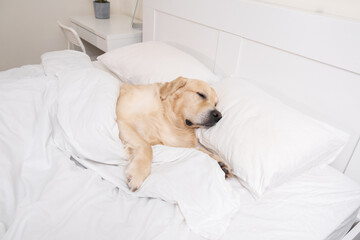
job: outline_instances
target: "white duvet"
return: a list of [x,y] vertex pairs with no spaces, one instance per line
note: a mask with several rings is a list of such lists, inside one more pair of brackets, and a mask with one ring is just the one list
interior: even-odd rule
[[[124,197],[141,200],[146,199],[158,199],[157,203],[167,205],[177,212],[178,219],[166,220],[170,225],[172,221],[184,222],[192,231],[210,239],[217,239],[223,235],[240,204],[238,195],[224,178],[224,174],[216,162],[204,153],[191,149],[173,148],[161,146],[154,147],[154,164],[151,174],[141,188],[135,193],[130,192],[126,185],[123,166],[101,164],[73,156],[83,165],[91,170],[86,170],[75,165],[68,152],[60,150],[53,140],[53,133],[58,131],[54,120],[54,107],[59,99],[59,81],[64,81],[64,76],[68,77],[67,81],[81,79],[89,70],[92,74],[99,70],[93,70],[91,65],[87,64],[87,60],[78,55],[72,56],[72,52],[59,52],[42,61],[47,76],[32,77],[14,76],[8,78],[9,74],[4,74],[0,81],[1,87],[1,146],[0,151],[1,163],[1,220],[0,231],[5,239],[48,239],[62,221],[67,221],[71,218],[72,210],[82,204],[92,204],[92,197],[79,196],[79,192],[86,192],[87,186],[94,184],[106,185],[113,184],[113,191],[121,191]],[[142,215],[141,208],[134,207],[134,219]],[[129,221],[130,225],[134,230],[142,224]],[[101,177],[108,181],[93,183]],[[94,97],[81,95],[82,99]],[[71,74],[61,74],[70,70]],[[149,217],[146,211],[143,218]]]
[[[340,239],[351,226],[360,205],[360,193],[359,186],[343,175],[328,167],[324,169],[315,169],[269,192],[257,201],[235,180],[225,181],[221,170],[214,161],[204,154],[194,150],[159,146],[154,147],[154,161],[152,173],[138,192],[134,193],[128,191],[124,178],[122,166],[105,165],[81,159],[73,160],[68,152],[60,150],[54,143],[53,134],[55,130],[51,110],[57,100],[57,78],[54,74],[44,75],[43,66],[29,66],[0,73],[0,239],[44,240],[69,239],[158,239],[244,239],[248,240],[273,239],[314,239]],[[72,67],[80,60],[64,62],[61,59],[55,63],[63,69],[70,63]],[[84,66],[79,66],[80,73]]]

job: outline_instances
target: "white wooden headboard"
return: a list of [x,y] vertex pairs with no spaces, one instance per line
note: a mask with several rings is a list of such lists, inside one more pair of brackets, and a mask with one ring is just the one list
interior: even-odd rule
[[165,41],[195,56],[217,74],[225,76],[234,75],[247,79],[288,104],[316,118],[326,122],[347,132],[351,135],[351,139],[339,158],[332,165],[360,183],[360,22],[307,12],[268,4],[245,0],[144,0],[143,7],[143,41],[156,40]]

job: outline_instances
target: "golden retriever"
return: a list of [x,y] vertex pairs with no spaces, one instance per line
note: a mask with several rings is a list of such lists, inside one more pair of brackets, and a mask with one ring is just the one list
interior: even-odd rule
[[125,147],[130,157],[126,172],[127,182],[130,189],[134,192],[139,188],[150,173],[152,158],[152,145],[160,144],[175,147],[196,148],[208,154],[217,161],[227,177],[231,176],[230,168],[223,162],[219,156],[203,148],[199,148],[198,141],[194,129],[202,127],[208,128],[216,124],[222,117],[221,113],[216,109],[218,99],[215,91],[204,81],[180,77],[168,83],[159,83],[144,85],[136,85],[124,84],[121,86],[116,108],[117,122],[119,129],[119,136]]

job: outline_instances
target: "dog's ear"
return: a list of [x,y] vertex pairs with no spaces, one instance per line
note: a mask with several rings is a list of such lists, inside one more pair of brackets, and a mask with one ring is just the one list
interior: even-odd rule
[[170,82],[161,84],[160,87],[160,96],[161,100],[164,100],[169,96],[173,94],[178,90],[186,85],[187,81],[187,79],[183,77],[179,77],[174,80]]

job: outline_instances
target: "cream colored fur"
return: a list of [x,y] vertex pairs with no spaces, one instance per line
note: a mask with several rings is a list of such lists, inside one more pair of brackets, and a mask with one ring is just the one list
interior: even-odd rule
[[[136,191],[150,173],[152,158],[152,145],[160,144],[169,146],[178,147],[196,148],[198,143],[194,129],[201,127],[208,127],[215,122],[210,115],[211,111],[217,111],[215,107],[218,100],[215,91],[204,81],[180,77],[171,82],[161,84],[137,85],[123,84],[120,89],[120,94],[117,103],[116,114],[117,112],[117,122],[120,134],[119,136],[125,146],[130,157],[126,172],[129,187],[132,191]],[[230,169],[218,156],[204,149],[199,149],[218,161],[227,176],[231,175]]]

